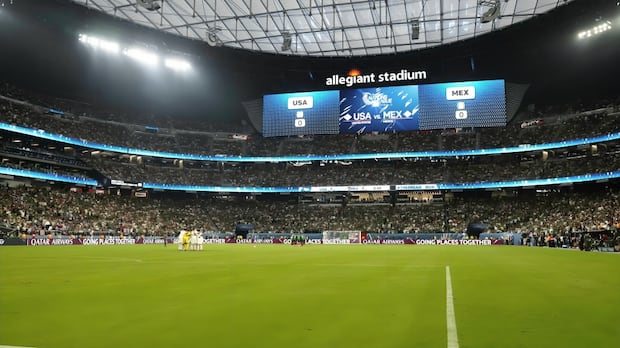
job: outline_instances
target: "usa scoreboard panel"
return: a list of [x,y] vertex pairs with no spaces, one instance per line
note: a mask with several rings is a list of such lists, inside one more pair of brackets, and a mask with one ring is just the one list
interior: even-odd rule
[[263,133],[264,137],[278,136],[324,134],[338,134],[338,119],[336,116],[338,113],[339,91],[321,91],[319,92],[293,93],[269,95],[265,95],[263,99]]
[[381,133],[452,128],[479,127],[497,127],[506,125],[505,80],[485,80],[487,81],[460,82],[420,85],[368,88],[346,90],[265,95],[263,102],[263,133],[264,137],[277,136],[323,134],[344,134],[377,132]]

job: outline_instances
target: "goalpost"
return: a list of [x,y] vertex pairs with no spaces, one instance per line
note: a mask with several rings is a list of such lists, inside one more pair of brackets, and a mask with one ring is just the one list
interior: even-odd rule
[[361,244],[361,231],[324,231],[322,235],[322,244]]

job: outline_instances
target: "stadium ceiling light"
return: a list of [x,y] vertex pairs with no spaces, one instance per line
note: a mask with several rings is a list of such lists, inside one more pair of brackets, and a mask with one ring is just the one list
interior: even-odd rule
[[100,49],[107,52],[117,54],[120,50],[120,45],[116,42],[105,40],[97,37],[91,36],[84,34],[79,34],[78,40],[96,49]]
[[417,40],[419,39],[420,29],[420,24],[418,19],[415,19],[411,21],[411,40]]
[[587,30],[582,31],[578,33],[577,37],[579,38],[577,39],[583,39],[590,38],[593,36],[601,34],[612,29],[611,21],[607,20],[609,21],[606,21],[601,24]]
[[166,58],[164,61],[164,66],[173,70],[178,71],[186,71],[191,70],[191,65],[188,61],[172,58]]
[[283,42],[281,47],[281,51],[283,52],[291,50],[292,38],[291,33],[287,30],[285,30],[281,32],[283,38]]
[[137,0],[136,3],[140,6],[150,11],[156,11],[160,9],[161,7],[160,1],[156,0]]
[[131,48],[123,50],[123,54],[137,61],[146,65],[153,66],[157,65],[159,62],[159,58],[157,54],[138,48]]
[[500,0],[479,0],[478,4],[479,8],[484,9],[488,9],[480,16],[480,23],[488,23],[493,21],[499,17],[501,9],[500,4]]

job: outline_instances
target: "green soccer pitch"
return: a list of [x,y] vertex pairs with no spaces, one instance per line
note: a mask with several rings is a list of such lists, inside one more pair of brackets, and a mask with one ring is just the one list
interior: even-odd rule
[[[175,245],[125,245],[105,246],[0,247],[0,345],[48,348],[173,347],[256,348],[378,347],[449,347],[448,334],[455,334],[451,347],[472,348],[551,347],[571,348],[620,346],[620,255],[540,248],[512,247],[432,246],[342,246],[308,245],[301,247],[282,245],[206,245],[203,252],[178,252]],[[450,268],[454,316],[448,311],[446,265]],[[449,316],[456,322],[456,330],[448,329]]]

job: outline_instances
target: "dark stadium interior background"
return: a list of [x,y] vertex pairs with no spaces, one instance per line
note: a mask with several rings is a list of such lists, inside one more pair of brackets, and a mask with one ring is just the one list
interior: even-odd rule
[[[179,118],[229,121],[236,124],[246,117],[240,102],[259,98],[264,94],[325,89],[324,78],[334,73],[345,73],[353,68],[363,71],[397,71],[402,68],[423,69],[428,72],[428,82],[437,82],[502,78],[508,82],[530,84],[524,104],[551,105],[617,96],[620,88],[617,78],[620,74],[620,49],[618,32],[614,32],[590,41],[577,41],[575,32],[590,26],[603,16],[620,12],[616,1],[606,0],[576,1],[541,16],[477,38],[425,50],[393,55],[347,58],[317,58],[266,54],[220,47],[211,47],[203,42],[189,40],[149,29],[96,12],[68,1],[54,0],[15,1],[0,10],[0,77],[19,86],[54,96],[156,114],[171,114]],[[77,42],[77,35],[83,31],[122,41],[137,41],[188,54],[194,67],[193,73],[181,78],[165,71],[147,72],[130,63],[119,64],[119,60],[101,56]]]

